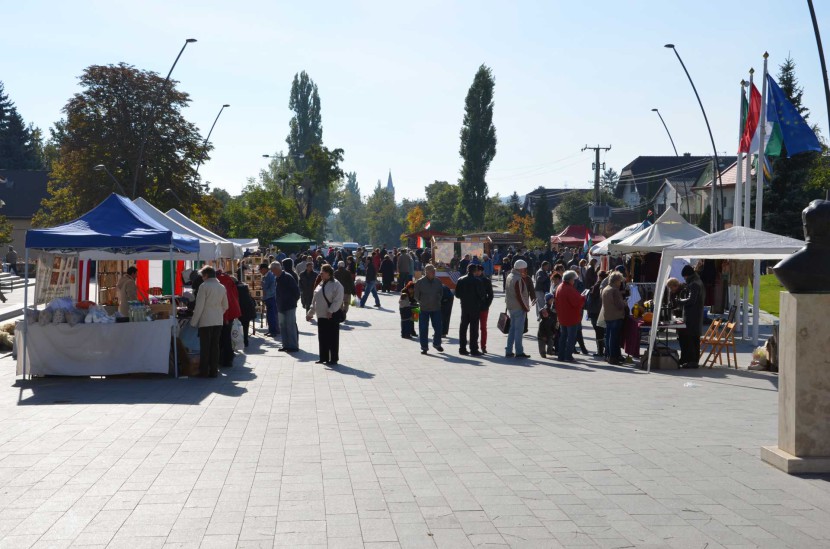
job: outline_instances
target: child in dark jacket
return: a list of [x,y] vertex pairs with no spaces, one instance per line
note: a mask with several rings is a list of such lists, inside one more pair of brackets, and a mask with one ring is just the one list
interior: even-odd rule
[[413,337],[417,337],[414,327],[413,309],[419,306],[414,297],[414,282],[409,280],[403,290],[399,302],[399,307],[401,319],[401,337],[407,339]]
[[540,357],[545,358],[549,354],[556,354],[556,342],[558,341],[557,316],[554,305],[554,295],[550,293],[545,295],[545,304],[540,311],[540,317],[537,334]]

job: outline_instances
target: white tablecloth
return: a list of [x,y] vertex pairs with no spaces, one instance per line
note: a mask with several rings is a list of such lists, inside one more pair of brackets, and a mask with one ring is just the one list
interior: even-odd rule
[[[175,320],[168,319],[145,322],[102,324],[79,324],[73,327],[66,324],[28,325],[28,354],[27,373],[34,375],[57,375],[76,376],[109,375],[132,373],[168,373],[172,330]],[[22,325],[15,335],[18,350],[17,363],[17,375],[23,375],[23,332]]]

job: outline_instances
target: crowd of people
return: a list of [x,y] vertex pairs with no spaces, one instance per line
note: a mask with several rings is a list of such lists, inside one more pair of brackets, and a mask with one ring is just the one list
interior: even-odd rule
[[[360,249],[353,255],[332,249],[287,256],[281,252],[259,265],[268,337],[281,339],[280,352],[293,353],[299,352],[298,305],[308,321],[317,321],[319,364],[336,365],[339,361],[339,332],[352,303],[364,309],[371,296],[376,308],[383,308],[378,294],[397,292],[402,339],[418,339],[422,355],[431,349],[444,353],[443,339],[447,337],[454,301],[458,300],[460,308],[458,354],[477,356],[487,354],[489,313],[494,297],[494,265],[500,266],[506,311],[499,315],[499,328],[508,335],[504,357],[520,359],[530,358],[524,347],[524,334],[529,331],[529,316],[535,316],[539,357],[574,363],[576,354],[618,364],[624,362],[621,352],[623,325],[628,314],[625,266],[619,265],[609,272],[599,270],[597,260],[584,257],[577,248],[552,251],[508,250],[507,254],[456,257],[452,268],[464,269],[452,291],[438,279],[429,249],[418,250],[377,248],[371,251]],[[208,266],[201,271],[201,287],[210,291],[199,293],[200,285],[193,283],[197,298],[193,319],[203,343],[202,366],[205,375],[215,375],[218,367],[232,364],[229,327],[237,317],[243,324],[246,347],[250,321],[256,317],[255,303],[246,284]],[[682,362],[689,368],[697,365],[702,317],[702,285],[695,271],[688,266],[686,285],[670,280],[673,304],[684,309],[688,327],[680,332]],[[582,318],[588,319],[595,332],[596,350],[591,354],[584,341]],[[413,277],[418,270],[423,273],[417,281]],[[241,280],[244,261],[238,274]]]

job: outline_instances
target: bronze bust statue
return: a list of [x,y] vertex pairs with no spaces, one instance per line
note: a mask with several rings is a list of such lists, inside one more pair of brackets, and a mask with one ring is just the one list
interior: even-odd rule
[[785,288],[791,293],[830,293],[830,201],[824,200],[814,200],[803,210],[802,215],[806,245],[800,250],[779,262],[773,269],[776,276]]

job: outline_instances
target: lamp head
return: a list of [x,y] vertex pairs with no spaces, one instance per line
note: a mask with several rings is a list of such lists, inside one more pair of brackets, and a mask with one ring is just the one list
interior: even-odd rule
[[270,155],[268,154],[263,154],[262,157],[265,158],[270,158]]
[[186,43],[193,43],[197,42],[197,39],[193,38],[188,38],[187,40],[186,38]]
[[225,108],[230,107],[230,104],[223,104],[223,106],[221,107]]
[[102,171],[106,170],[106,167],[102,164],[101,164],[94,166],[94,168],[93,169],[97,171]]
[[673,44],[665,44],[664,46],[665,48],[674,49],[675,47],[675,45]]
[[654,112],[658,112],[658,109],[656,108],[652,108],[651,111]]

